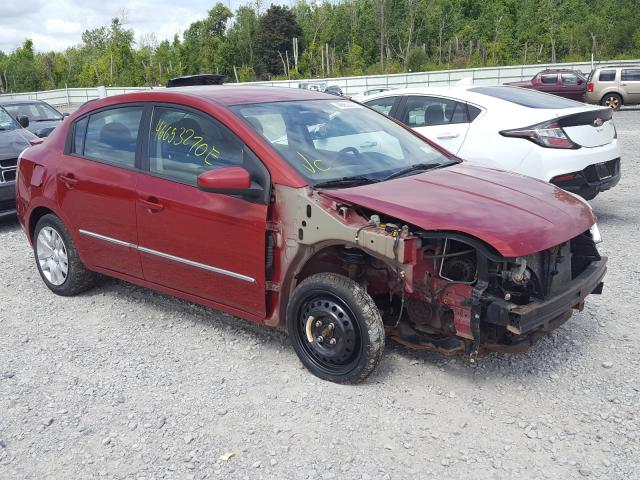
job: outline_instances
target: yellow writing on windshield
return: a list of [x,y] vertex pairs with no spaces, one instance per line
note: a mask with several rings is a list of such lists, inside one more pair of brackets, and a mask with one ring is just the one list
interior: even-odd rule
[[300,152],[297,152],[300,157],[302,158],[303,162],[303,167],[311,174],[316,174],[322,172],[326,172],[330,170],[330,167],[322,167],[323,161],[319,159],[315,160],[310,160]]
[[[220,151],[213,146],[204,141],[203,136],[198,134],[194,129],[182,127],[172,127],[163,120],[159,120],[156,126],[155,133],[156,138],[161,141],[174,146],[178,146],[185,145],[185,155],[192,154],[199,158],[205,157],[202,159],[203,165],[213,166],[213,160],[220,158]],[[189,147],[187,151],[186,147]]]

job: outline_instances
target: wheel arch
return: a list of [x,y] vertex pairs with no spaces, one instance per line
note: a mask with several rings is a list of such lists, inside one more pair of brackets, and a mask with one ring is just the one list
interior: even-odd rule
[[307,278],[317,273],[336,273],[348,277],[348,272],[333,262],[337,257],[337,249],[342,247],[353,248],[381,261],[390,269],[392,269],[392,263],[390,259],[366,250],[356,243],[340,241],[327,241],[304,247],[296,257],[289,263],[281,283],[278,302],[277,325],[284,325],[286,321],[286,314],[289,301],[296,287]]

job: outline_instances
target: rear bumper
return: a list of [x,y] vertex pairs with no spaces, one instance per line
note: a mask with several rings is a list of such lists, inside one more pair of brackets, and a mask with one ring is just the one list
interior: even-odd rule
[[4,182],[0,184],[0,218],[5,216],[14,215],[16,212],[16,199],[15,182]]
[[589,294],[601,294],[603,286],[603,279],[606,273],[607,258],[603,256],[600,260],[594,261],[580,274],[568,284],[566,289],[561,293],[551,298],[532,302],[526,305],[515,305],[500,299],[493,300],[488,306],[485,322],[503,326],[514,335],[523,339],[529,334],[541,329],[547,331],[560,324],[569,317],[572,309],[581,309],[585,299]]
[[551,183],[563,189],[579,195],[588,200],[592,199],[599,193],[607,190],[615,186],[619,181],[621,177],[620,158],[598,164],[590,165],[583,170],[562,175],[551,179]]

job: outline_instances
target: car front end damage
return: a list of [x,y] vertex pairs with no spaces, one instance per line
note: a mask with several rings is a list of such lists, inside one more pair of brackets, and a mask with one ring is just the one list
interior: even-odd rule
[[430,231],[331,197],[310,189],[289,189],[278,187],[275,196],[278,213],[272,275],[283,279],[272,292],[271,302],[276,306],[268,323],[279,324],[290,292],[306,278],[316,273],[328,271],[347,276],[364,286],[382,313],[387,337],[411,348],[436,350],[446,354],[481,355],[491,351],[510,352],[523,351],[569,319],[573,310],[581,310],[588,294],[601,294],[607,259],[599,255],[595,244],[599,239],[589,230],[543,251],[518,257],[505,257],[487,243],[465,233],[450,231]]
[[508,352],[525,351],[538,340],[568,320],[573,309],[582,310],[587,295],[601,293],[607,260],[599,255],[591,233],[586,232],[560,245],[525,257],[505,258],[478,242],[460,235],[429,232],[416,232],[422,242],[412,274],[412,283],[406,296],[406,316],[389,330],[389,336],[406,345],[419,348],[434,348],[445,353],[463,353],[477,355],[493,351]]

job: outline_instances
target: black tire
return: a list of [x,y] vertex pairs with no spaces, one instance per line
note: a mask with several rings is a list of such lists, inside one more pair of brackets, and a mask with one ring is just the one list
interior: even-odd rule
[[623,104],[623,100],[621,96],[615,93],[609,93],[604,96],[601,100],[601,105],[606,106],[610,108],[615,111],[619,110]]
[[[380,312],[372,298],[362,286],[350,279],[336,273],[318,273],[304,280],[294,291],[287,309],[287,327],[290,341],[299,358],[308,370],[321,379],[339,383],[360,383],[375,369],[383,354],[385,341],[384,327]],[[309,343],[308,332],[313,340]]]
[[[35,227],[33,237],[33,245],[36,264],[41,277],[48,288],[55,293],[62,296],[72,296],[92,288],[95,284],[97,274],[86,269],[79,256],[71,238],[63,222],[56,216],[52,214],[47,214],[40,218]],[[44,248],[39,244],[38,239],[41,232],[45,228],[50,229],[56,232],[62,240],[62,247],[59,251],[65,250],[67,261],[67,269],[66,276],[62,282],[58,284],[48,278],[43,270],[39,256],[39,248],[42,249],[44,255]]]

